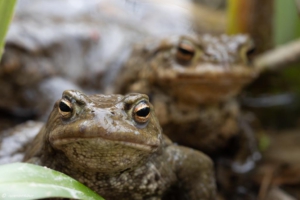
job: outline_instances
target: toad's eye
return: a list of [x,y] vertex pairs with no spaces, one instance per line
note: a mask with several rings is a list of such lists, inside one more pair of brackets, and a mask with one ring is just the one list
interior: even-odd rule
[[62,117],[67,118],[71,117],[72,111],[73,111],[73,107],[71,102],[65,99],[62,99],[59,103],[59,111],[62,116]]
[[138,105],[137,104],[133,110],[133,119],[138,123],[146,123],[148,120],[150,116],[150,107],[148,103],[144,101],[140,102]]
[[178,45],[176,50],[176,54],[175,54],[177,62],[180,64],[188,64],[193,58],[195,54],[195,48],[193,44],[190,41],[186,40],[182,40]]

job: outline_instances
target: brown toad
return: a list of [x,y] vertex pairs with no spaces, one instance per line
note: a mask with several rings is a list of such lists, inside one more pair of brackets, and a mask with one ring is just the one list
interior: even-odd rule
[[[139,92],[148,94],[156,110],[157,115],[165,134],[169,136],[173,141],[201,150],[211,155],[217,153],[224,147],[228,145],[228,141],[234,137],[238,137],[243,128],[240,122],[240,113],[239,106],[236,102],[235,98],[243,87],[257,77],[259,71],[248,64],[247,53],[252,47],[252,42],[246,35],[228,36],[224,35],[218,36],[204,35],[198,38],[186,37],[173,37],[160,41],[153,41],[137,46],[132,53],[131,57],[122,69],[117,78],[114,87],[111,91],[116,93]],[[138,52],[141,56],[135,56]]]
[[159,123],[155,116],[153,108],[146,95],[139,94],[117,95],[87,95],[75,90],[64,91],[61,99],[57,101],[47,123],[41,130],[28,150],[24,160],[57,170],[67,174],[83,183],[107,199],[189,199],[193,200],[204,199],[215,199],[215,182],[211,160],[201,152],[173,144],[167,137],[163,136]]

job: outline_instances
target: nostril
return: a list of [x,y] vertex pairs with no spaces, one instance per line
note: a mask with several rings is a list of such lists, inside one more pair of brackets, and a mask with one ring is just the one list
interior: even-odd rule
[[115,115],[115,112],[111,111],[111,114],[114,115]]

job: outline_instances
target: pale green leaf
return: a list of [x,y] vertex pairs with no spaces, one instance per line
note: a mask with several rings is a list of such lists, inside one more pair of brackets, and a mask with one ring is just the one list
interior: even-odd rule
[[14,199],[22,199],[22,200],[43,198],[56,197],[71,198],[75,199],[94,200],[104,200],[100,196],[82,184],[70,177],[62,173],[53,170],[48,168],[26,163],[14,163],[0,166],[0,199],[5,199],[9,200]]

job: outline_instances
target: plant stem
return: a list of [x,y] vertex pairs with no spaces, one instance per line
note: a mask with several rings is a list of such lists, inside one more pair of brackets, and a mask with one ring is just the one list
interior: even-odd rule
[[246,33],[250,35],[253,39],[255,44],[256,49],[255,53],[259,54],[269,49],[273,46],[273,38],[272,34],[273,28],[273,0],[228,0],[228,26],[227,33],[229,34]]
[[0,61],[4,51],[5,37],[8,30],[9,25],[12,18],[16,0],[0,0]]

